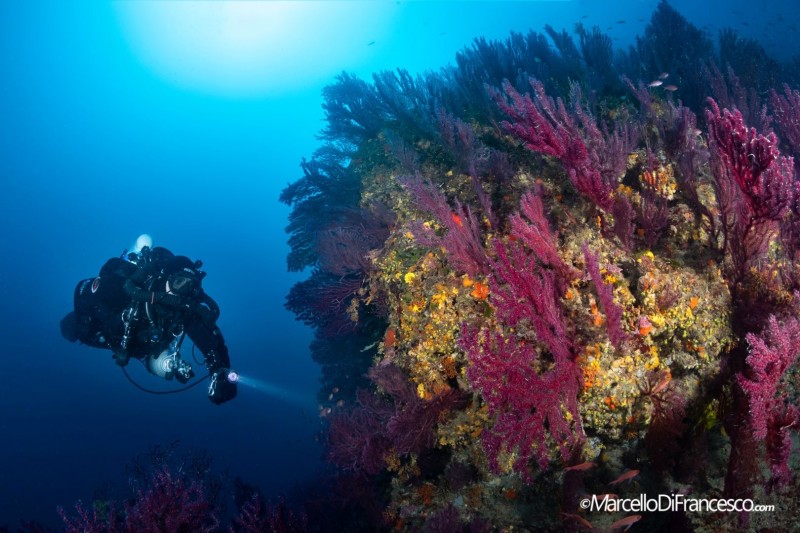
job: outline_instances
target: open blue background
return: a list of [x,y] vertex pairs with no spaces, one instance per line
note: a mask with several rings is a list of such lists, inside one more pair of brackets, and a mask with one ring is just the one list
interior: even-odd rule
[[[93,489],[105,482],[124,483],[123,465],[150,445],[180,440],[185,448],[205,447],[213,454],[216,466],[259,486],[271,497],[314,480],[321,466],[322,451],[314,439],[321,426],[316,404],[318,371],[308,355],[309,332],[283,308],[284,296],[301,275],[285,272],[287,207],[276,200],[283,187],[300,176],[299,160],[312,154],[323,118],[320,92],[327,79],[282,92],[279,81],[269,95],[238,98],[173,84],[150,69],[128,42],[112,2],[0,2],[0,344],[0,524],[15,525],[21,517],[57,525],[56,505],[70,508],[77,499],[90,500]],[[96,274],[106,258],[120,254],[142,231],[152,234],[156,244],[203,261],[208,274],[203,286],[221,305],[220,325],[226,337],[235,370],[287,390],[283,398],[243,387],[237,400],[216,408],[205,397],[204,386],[176,396],[149,396],[130,386],[107,352],[69,344],[59,336],[58,322],[71,306],[76,281]],[[540,30],[545,23],[570,30],[577,21],[607,29],[620,46],[642,31],[657,1],[507,2],[389,2],[393,15],[388,28],[359,45],[371,48],[356,61],[319,54],[326,71],[348,70],[367,78],[372,71],[402,67],[414,72],[441,68],[475,37],[505,38],[509,31]],[[780,38],[791,35],[795,8],[783,12],[779,32],[764,25],[783,11],[779,3],[770,3],[771,12],[751,11],[746,1],[673,2],[674,6],[713,35],[726,24],[764,41],[769,50],[786,49]],[[145,385],[160,385],[134,362],[130,372]],[[342,25],[341,38],[348,39],[348,26]]]

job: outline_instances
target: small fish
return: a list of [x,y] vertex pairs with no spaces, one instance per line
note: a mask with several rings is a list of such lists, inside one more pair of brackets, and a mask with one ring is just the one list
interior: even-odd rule
[[627,22],[623,19],[616,21],[617,24],[623,24]]
[[461,228],[463,228],[463,222],[460,216],[456,214],[451,212],[451,216],[454,223],[458,225]]
[[679,89],[678,88],[676,85],[667,85],[663,88],[667,91],[673,92]]
[[367,45],[368,46],[372,46],[377,42],[373,40],[374,41],[370,41]]
[[568,471],[585,471],[595,467],[597,465],[592,462],[585,462],[583,463],[567,467],[563,470]]
[[610,486],[629,480],[635,477],[639,474],[639,469],[633,469],[635,470],[630,470],[624,473],[614,480],[609,483]]
[[575,521],[585,528],[590,529],[590,530],[595,528],[589,521],[578,515],[569,513],[565,513],[561,512],[562,516],[566,519],[570,519]]
[[658,79],[663,80],[667,79],[669,77],[669,73],[665,72],[662,72],[658,77]]
[[660,80],[654,80],[654,81],[649,82],[648,87],[654,88],[652,87],[658,87],[662,85],[664,81]]
[[608,493],[604,494],[594,495],[599,502],[605,502],[609,500],[614,500],[618,499],[618,495],[613,493]]
[[626,532],[633,524],[639,521],[643,517],[640,515],[632,515],[619,520],[618,520],[611,524],[611,529],[612,531],[618,528],[625,527]]
[[661,392],[666,389],[666,388],[669,384],[671,380],[671,377],[672,376],[668,375],[652,389],[652,394],[657,394]]

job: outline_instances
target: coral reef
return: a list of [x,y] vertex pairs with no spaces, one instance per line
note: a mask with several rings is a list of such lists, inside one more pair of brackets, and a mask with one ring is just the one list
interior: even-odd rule
[[576,28],[577,41],[551,28],[496,43],[480,39],[458,55],[455,67],[416,77],[403,71],[376,73],[371,84],[344,74],[324,93],[328,124],[321,137],[327,142],[304,167],[305,176],[283,194],[292,207],[289,268],[313,266],[310,278],[293,289],[287,305],[315,329],[314,358],[324,366],[320,406],[330,461],[338,474],[336,525],[349,529],[543,531],[632,525],[650,530],[716,530],[744,525],[778,529],[789,520],[769,513],[716,515],[682,512],[627,517],[620,513],[588,513],[577,506],[581,495],[606,494],[613,485],[622,497],[677,492],[699,498],[744,497],[773,502],[800,517],[790,494],[799,484],[793,442],[800,427],[797,386],[800,296],[800,186],[791,155],[798,156],[797,73],[771,60],[755,71],[736,54],[764,54],[757,44],[723,31],[718,55],[702,33],[662,0],[643,36],[628,50],[612,54],[611,41],[598,29]]

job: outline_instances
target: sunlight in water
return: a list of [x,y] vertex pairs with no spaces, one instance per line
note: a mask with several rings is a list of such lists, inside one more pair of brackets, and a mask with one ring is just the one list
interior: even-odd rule
[[223,2],[201,1],[152,2],[122,1],[115,4],[119,21],[133,50],[158,75],[175,84],[194,90],[235,97],[250,97],[285,92],[324,80],[367,59],[371,52],[369,44],[379,37],[392,14],[394,3],[376,2],[289,1],[229,1]]

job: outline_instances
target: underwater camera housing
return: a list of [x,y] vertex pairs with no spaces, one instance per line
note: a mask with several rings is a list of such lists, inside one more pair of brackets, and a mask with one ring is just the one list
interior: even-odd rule
[[149,372],[170,381],[174,378],[181,383],[185,383],[193,377],[194,373],[190,364],[184,360],[180,358],[177,339],[170,344],[170,346],[159,354],[148,356],[145,360],[145,364]]

